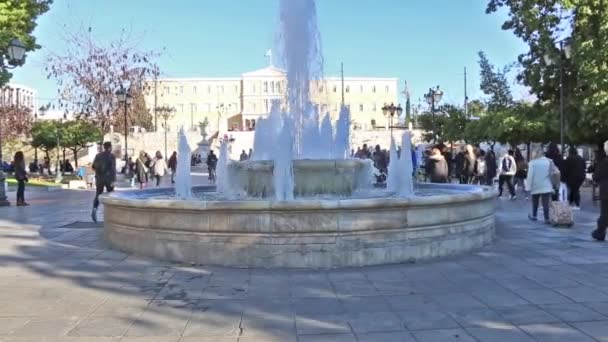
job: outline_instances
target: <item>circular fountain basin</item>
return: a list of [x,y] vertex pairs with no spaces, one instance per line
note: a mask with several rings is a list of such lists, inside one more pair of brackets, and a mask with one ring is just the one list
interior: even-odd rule
[[[445,256],[476,249],[492,241],[494,234],[494,192],[491,188],[463,185],[420,184],[419,188],[429,192],[438,191],[441,195],[407,198],[376,197],[328,200],[307,199],[284,202],[265,200],[216,201],[165,199],[161,196],[171,196],[172,189],[116,192],[101,197],[105,210],[104,237],[114,248],[139,255],[174,261],[212,265],[243,267],[262,267],[327,268],[400,263]],[[213,191],[213,187],[196,187],[192,190],[196,193]]]
[[[372,164],[371,160],[351,159],[342,160],[318,159],[299,159],[293,161],[294,185],[294,196],[312,196],[320,194],[331,194],[343,196],[349,196],[356,191],[362,179],[368,179],[372,170]],[[246,193],[250,196],[266,198],[274,195],[273,173],[274,163],[271,159],[262,161],[254,161],[232,162],[228,165],[228,177],[234,190]]]

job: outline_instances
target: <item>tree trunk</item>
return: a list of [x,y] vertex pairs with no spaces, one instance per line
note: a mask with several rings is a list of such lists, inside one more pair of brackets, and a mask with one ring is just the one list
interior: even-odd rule
[[531,142],[527,142],[526,147],[527,151],[526,155],[527,154],[526,158],[529,163],[531,156]]
[[78,159],[77,152],[78,154],[78,149],[72,149],[72,150],[74,157],[74,168],[77,169],[78,167]]

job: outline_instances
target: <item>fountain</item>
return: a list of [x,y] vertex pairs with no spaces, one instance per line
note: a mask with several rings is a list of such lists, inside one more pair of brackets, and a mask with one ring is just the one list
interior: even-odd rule
[[[259,119],[256,126],[252,159],[241,162],[228,160],[228,141],[222,141],[217,170],[217,186],[192,187],[192,199],[187,190],[186,171],[180,170],[175,192],[141,191],[122,192],[101,196],[105,207],[104,237],[114,248],[142,255],[177,261],[241,267],[341,267],[394,263],[443,256],[478,248],[491,241],[494,233],[494,192],[489,188],[463,185],[413,184],[410,132],[403,133],[401,157],[396,154],[396,142],[392,140],[387,189],[372,189],[374,169],[371,160],[350,159],[350,112],[342,106],[334,126],[329,113],[321,113],[310,101],[310,83],[322,75],[322,63],[314,0],[280,0],[282,54],[287,72],[287,99],[285,103],[273,102],[268,117]],[[180,158],[190,152],[180,147]],[[180,135],[180,146],[186,138]]]

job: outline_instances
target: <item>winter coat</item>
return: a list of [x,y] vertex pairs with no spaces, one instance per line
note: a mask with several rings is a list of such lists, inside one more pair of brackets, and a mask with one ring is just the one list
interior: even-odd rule
[[136,161],[136,173],[137,181],[140,183],[146,183],[148,180],[148,176],[147,176],[149,171],[148,167],[146,165],[146,160],[139,157]]
[[177,167],[177,159],[176,155],[173,155],[169,158],[168,167],[172,172],[175,172]]
[[27,178],[27,174],[25,166],[25,163],[16,163],[15,166],[14,173],[15,179],[20,180],[26,180]]
[[512,176],[516,174],[517,168],[516,163],[512,155],[507,155],[500,159],[500,160],[497,166],[498,170],[497,170],[500,175]]
[[498,167],[496,163],[496,160],[493,154],[488,153],[485,158],[486,162],[486,168],[487,172],[486,175],[488,179],[493,179],[496,177],[497,173],[496,174],[497,170]]
[[551,180],[550,169],[551,171],[551,160],[545,157],[541,157],[533,160],[529,163],[528,170],[527,178],[526,180],[528,189],[531,194],[540,194],[553,193],[554,191],[553,186]]
[[464,157],[464,163],[462,173],[463,176],[467,177],[471,177],[475,175],[476,173],[477,165],[477,161],[475,157],[468,154],[467,153]]
[[151,167],[152,167],[155,176],[163,177],[167,172],[167,165],[164,159],[165,158],[155,158]]
[[95,158],[92,165],[93,170],[95,170],[95,177],[98,182],[114,182],[116,179],[116,161],[114,155],[108,151],[103,151],[105,152],[98,153]]
[[433,155],[428,158],[425,166],[427,175],[431,183],[447,183],[448,179],[448,167],[445,158],[441,155]]
[[586,167],[585,160],[581,156],[577,155],[573,155],[568,157],[564,162],[561,169],[562,175],[562,180],[567,184],[582,184],[586,177]]
[[593,174],[593,181],[599,185],[600,193],[600,200],[604,201],[608,200],[608,158],[603,158],[602,160],[598,161],[597,165]]

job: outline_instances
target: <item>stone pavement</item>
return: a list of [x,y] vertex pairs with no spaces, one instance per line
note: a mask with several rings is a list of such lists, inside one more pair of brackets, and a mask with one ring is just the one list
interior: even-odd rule
[[577,223],[574,229],[558,229],[525,219],[529,202],[497,200],[497,237],[495,243],[477,252],[423,263],[331,270],[277,270],[220,268],[169,263],[131,256],[109,249],[102,240],[102,229],[88,222],[93,193],[89,191],[61,191],[49,193],[28,193],[30,207],[0,208],[0,341],[215,341],[295,341],[304,342],[335,341],[492,341],[608,341],[608,273],[603,272],[608,264],[608,244],[589,241],[589,233],[594,225],[598,209],[585,202],[586,209],[577,213]]

